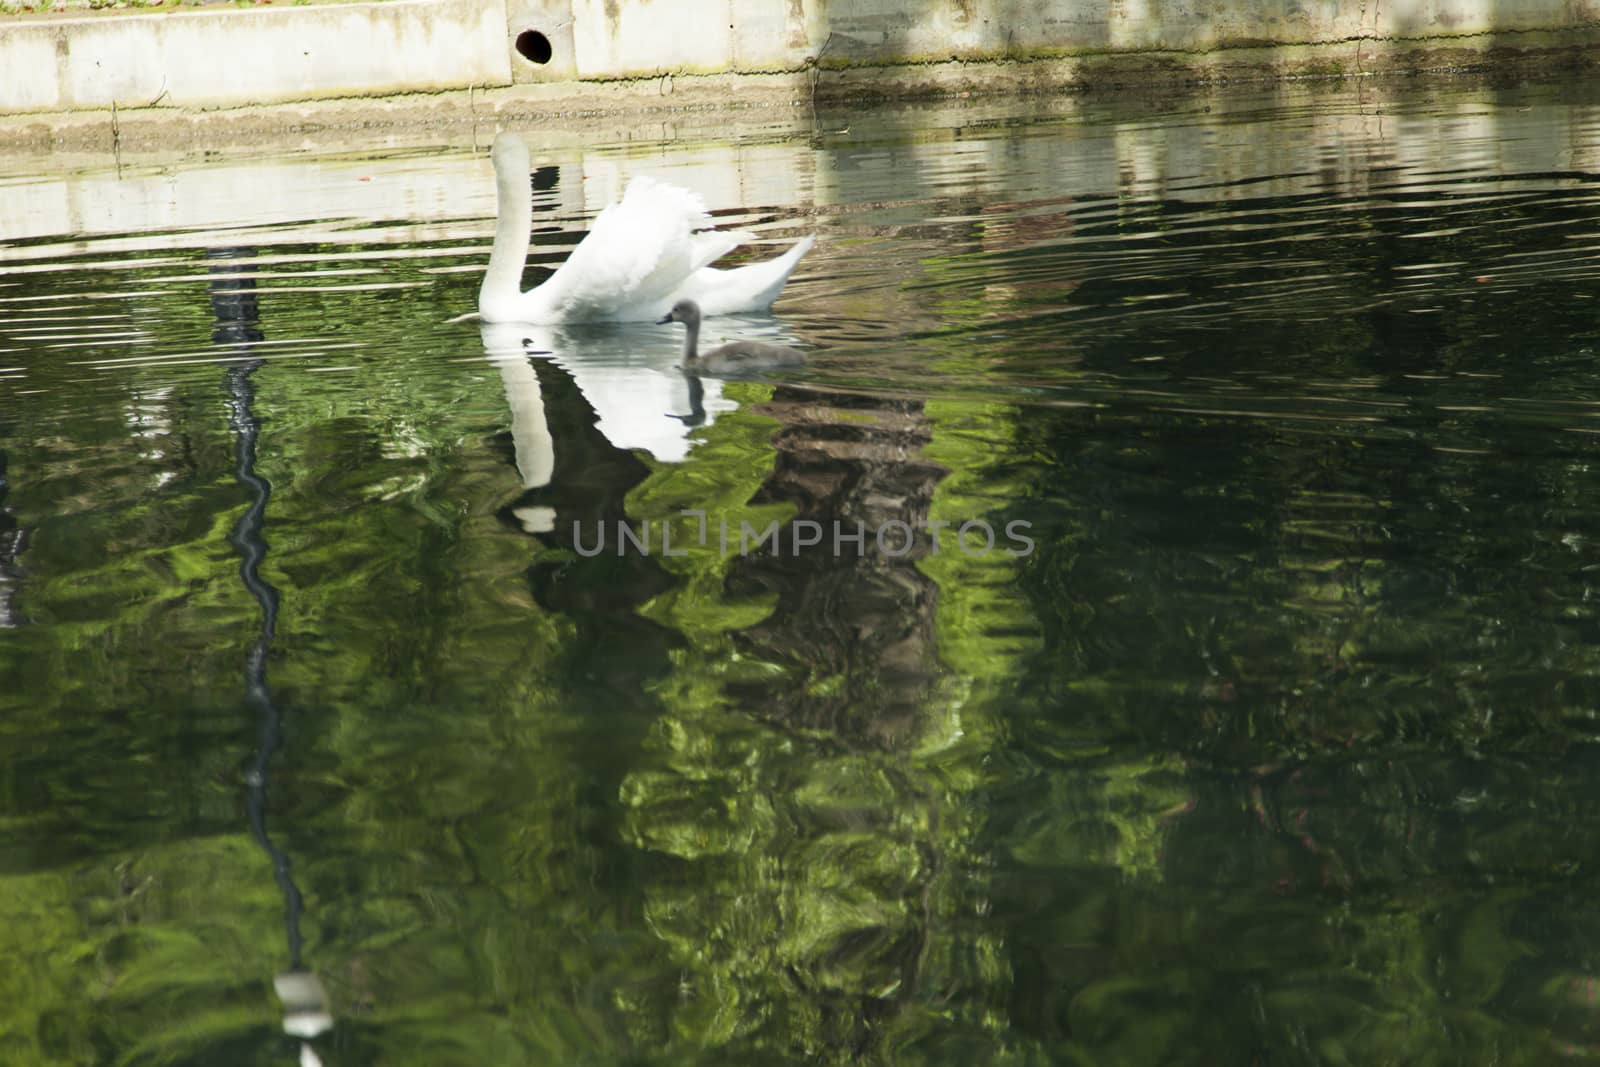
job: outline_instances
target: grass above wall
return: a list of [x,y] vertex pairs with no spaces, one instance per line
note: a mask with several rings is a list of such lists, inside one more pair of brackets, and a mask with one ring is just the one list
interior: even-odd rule
[[113,16],[119,14],[145,14],[163,11],[173,11],[220,7],[241,8],[268,6],[276,3],[282,6],[310,6],[314,2],[320,5],[332,3],[359,2],[363,0],[41,0],[37,2],[19,2],[15,0],[0,0],[0,18],[89,13]]

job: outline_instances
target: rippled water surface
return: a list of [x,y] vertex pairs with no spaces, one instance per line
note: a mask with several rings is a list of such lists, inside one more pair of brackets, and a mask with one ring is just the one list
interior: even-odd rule
[[813,365],[762,381],[689,381],[676,371],[678,327],[487,329],[469,320],[496,213],[484,145],[321,144],[167,158],[12,158],[0,175],[0,1053],[5,1064],[1537,1064],[1600,1059],[1600,550],[1600,108],[1580,89],[1433,87],[1410,98],[1331,90],[1212,97],[1162,106],[1076,98],[799,117],[581,138],[532,129],[536,282],[634,173],[690,185],[764,257],[806,232],[820,238],[770,316],[712,321],[708,337],[769,337],[808,347]]

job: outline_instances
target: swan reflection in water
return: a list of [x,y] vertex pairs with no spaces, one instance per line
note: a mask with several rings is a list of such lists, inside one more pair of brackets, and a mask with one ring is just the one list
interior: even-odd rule
[[[485,355],[498,369],[510,411],[515,464],[525,490],[546,487],[554,476],[556,456],[560,446],[552,429],[555,382],[568,381],[592,413],[594,426],[614,448],[629,452],[642,449],[658,462],[677,463],[687,459],[696,441],[694,430],[712,426],[720,415],[737,409],[739,404],[725,395],[722,381],[685,374],[679,369],[678,340],[670,329],[650,324],[619,324],[547,326],[479,323]],[[775,319],[738,319],[735,331],[780,340],[791,339]],[[529,532],[548,532],[555,515],[550,508],[523,508],[517,516]]]

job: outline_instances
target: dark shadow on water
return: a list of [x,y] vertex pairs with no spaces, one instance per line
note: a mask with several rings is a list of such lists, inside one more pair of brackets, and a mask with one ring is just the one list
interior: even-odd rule
[[[614,446],[598,429],[594,412],[568,372],[550,360],[533,358],[526,364],[537,378],[553,453],[547,482],[524,492],[500,511],[502,521],[526,530],[530,514],[543,516],[537,536],[546,545],[576,552],[578,537],[628,520],[625,504],[628,493],[649,476],[651,470],[631,452]],[[634,692],[644,677],[663,669],[666,651],[677,643],[674,634],[638,614],[638,607],[672,586],[674,581],[654,557],[604,552],[590,560],[537,563],[528,576],[538,603],[578,621],[583,636],[573,648],[586,661],[575,665],[578,675],[591,677],[620,692]],[[626,657],[614,656],[617,647],[630,649]],[[514,454],[526,453],[513,442]]]

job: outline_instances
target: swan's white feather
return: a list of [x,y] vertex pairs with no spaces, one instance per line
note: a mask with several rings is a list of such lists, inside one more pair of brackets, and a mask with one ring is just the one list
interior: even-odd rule
[[775,258],[732,269],[720,269],[707,266],[695,272],[675,291],[671,303],[684,298],[695,300],[706,317],[766,309],[775,301],[798,262],[814,244],[815,235],[808,235],[793,245],[783,254]]
[[480,290],[479,309],[485,321],[544,323],[591,321],[653,321],[684,296],[697,300],[708,315],[763,310],[771,305],[813,238],[808,237],[776,259],[731,270],[717,270],[709,265],[752,237],[749,233],[715,230],[702,200],[695,193],[646,176],[634,177],[620,201],[605,208],[565,262],[541,285],[523,294],[517,279],[527,252],[527,219],[526,198],[527,152],[520,142],[504,144],[502,133],[493,150],[500,195],[500,218],[491,265]]
[[747,234],[703,229],[712,223],[700,199],[686,190],[643,176],[632,179],[620,201],[604,209],[588,234],[544,286],[552,289],[563,320],[647,318],[656,306],[669,299],[684,280],[749,239]]

